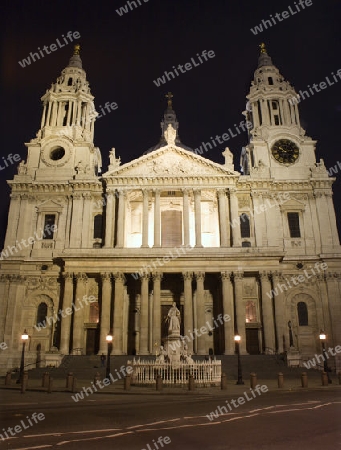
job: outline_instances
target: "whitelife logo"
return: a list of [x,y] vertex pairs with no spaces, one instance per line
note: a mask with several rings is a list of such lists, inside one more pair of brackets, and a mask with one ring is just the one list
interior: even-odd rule
[[40,53],[34,53],[30,52],[28,56],[22,60],[18,62],[21,67],[24,68],[29,65],[37,59],[39,60],[52,52],[56,51],[58,49],[63,47],[71,42],[75,39],[79,39],[81,35],[78,31],[73,32],[69,31],[66,35],[66,38],[63,34],[62,37],[65,43],[64,45],[57,37],[56,43],[53,43],[48,46],[44,45],[42,50],[39,46],[37,50]]

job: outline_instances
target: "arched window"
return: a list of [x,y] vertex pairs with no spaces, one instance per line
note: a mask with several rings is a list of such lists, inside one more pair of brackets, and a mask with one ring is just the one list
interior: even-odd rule
[[250,237],[250,222],[249,218],[247,214],[244,213],[240,215],[240,224],[241,236],[242,238],[246,238]]
[[36,325],[39,326],[46,326],[46,319],[48,308],[46,303],[43,302],[39,304],[37,312],[37,316]]
[[72,86],[73,82],[73,79],[70,77],[68,80],[68,86]]
[[102,237],[102,216],[103,215],[99,214],[94,217],[94,236],[93,234],[94,239],[101,239]]
[[246,309],[245,307],[246,315],[246,323],[258,322],[257,321],[256,307],[255,302],[249,300],[246,304]]
[[307,306],[305,302],[298,302],[297,307],[298,316],[299,326],[308,326],[308,311]]

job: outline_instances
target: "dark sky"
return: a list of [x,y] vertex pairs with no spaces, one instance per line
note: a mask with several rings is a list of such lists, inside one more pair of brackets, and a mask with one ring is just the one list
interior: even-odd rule
[[[73,50],[72,43],[23,68],[17,63],[39,47],[53,44],[70,30],[80,32],[81,55],[97,108],[107,102],[117,102],[118,109],[99,119],[95,126],[95,143],[101,150],[106,172],[109,149],[114,146],[123,163],[140,156],[146,150],[158,142],[160,135],[160,121],[166,106],[164,95],[170,90],[174,95],[174,106],[180,125],[180,136],[183,143],[194,149],[212,136],[221,135],[243,119],[242,113],[259,54],[258,45],[263,41],[267,44],[268,52],[284,77],[299,91],[310,85],[324,81],[326,76],[341,69],[340,42],[341,0],[313,0],[310,6],[256,35],[249,30],[264,20],[288,10],[297,11],[294,0],[259,1],[249,0],[230,1],[226,0],[140,0],[141,5],[120,16],[115,10],[127,5],[126,0],[88,2],[72,1],[7,1],[2,16],[1,114],[2,140],[0,161],[10,153],[18,153],[26,160],[26,148],[23,144],[34,137],[39,128],[42,110],[40,98],[56,79],[67,64]],[[341,161],[340,147],[341,81],[300,103],[301,121],[309,136],[317,140],[317,159],[324,158],[327,169]],[[184,64],[204,50],[214,50],[215,57],[159,87],[152,82],[166,71],[171,71],[173,65]],[[8,212],[9,190],[5,180],[12,178],[16,170],[14,166],[0,171],[0,243],[2,243]],[[241,147],[248,142],[245,134],[229,140],[227,144],[235,156],[235,166],[237,170]],[[334,201],[338,216],[338,225],[341,230],[341,178],[338,173],[334,188]],[[205,157],[223,164],[222,146],[206,153]]]

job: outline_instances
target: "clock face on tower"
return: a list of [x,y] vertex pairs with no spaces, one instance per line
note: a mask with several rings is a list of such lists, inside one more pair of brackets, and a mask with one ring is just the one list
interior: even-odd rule
[[272,154],[275,159],[279,162],[285,164],[291,164],[295,163],[299,155],[299,149],[297,145],[293,142],[287,139],[282,139],[275,142],[272,147]]

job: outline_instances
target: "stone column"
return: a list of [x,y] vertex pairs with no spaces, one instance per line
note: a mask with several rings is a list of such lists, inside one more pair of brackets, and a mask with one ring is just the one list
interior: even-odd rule
[[100,322],[100,343],[99,350],[98,354],[107,353],[107,345],[106,337],[110,330],[111,303],[111,294],[112,290],[111,283],[111,273],[101,273],[102,289],[101,317]]
[[148,228],[149,220],[149,191],[145,189],[141,192],[143,192],[143,209],[142,230],[142,247],[148,248],[148,236],[149,226]]
[[276,347],[275,344],[275,339],[274,320],[272,300],[267,294],[271,294],[271,283],[269,277],[269,273],[265,272],[261,272],[259,275],[259,279],[261,284],[262,310],[263,320],[264,342],[265,349],[265,353],[273,353]]
[[[324,273],[316,273],[316,281],[319,288],[321,298],[321,302],[322,312],[320,319],[323,323],[322,327],[321,327],[328,337],[327,341],[330,346],[334,346],[339,344],[338,340],[334,343],[332,338],[333,334],[332,331],[331,318],[334,314],[334,309],[331,309],[327,287],[327,283],[326,278]],[[340,311],[340,306],[339,308],[335,308],[335,314],[336,316],[339,309]],[[341,326],[338,324],[338,328]],[[317,312],[318,316],[320,314]]]
[[149,274],[144,274],[140,277],[141,281],[141,302],[140,325],[140,354],[144,355],[149,354],[148,343],[148,309],[149,285],[148,287],[149,281]]
[[[81,247],[84,248],[90,248],[90,244],[89,240],[90,236],[90,231],[89,226],[90,224],[90,220],[83,220],[81,231],[82,236],[82,240]],[[83,209],[83,217],[87,217],[88,218],[92,217],[91,214],[91,207],[92,197],[90,193],[84,193],[83,196],[84,201],[83,199],[84,204]]]
[[231,273],[227,272],[221,272],[222,286],[223,308],[223,315],[227,314],[231,317],[229,321],[224,321],[224,328],[225,350],[224,355],[232,355],[235,353],[234,332],[234,310],[233,291],[233,287],[231,279]]
[[160,190],[156,189],[155,192],[154,214],[154,247],[161,247],[161,223],[160,202]]
[[81,231],[83,227],[82,225],[83,219],[83,202],[84,200],[82,194],[78,193],[73,193],[73,202],[71,223],[70,244],[70,248],[81,248]]
[[[71,324],[72,316],[69,314],[62,317],[61,324],[60,352],[65,355],[69,355],[70,344],[70,340]],[[73,299],[73,274],[68,272],[62,274],[64,279],[64,290],[62,308],[65,313],[67,308],[71,308]]]
[[119,199],[118,210],[117,231],[117,242],[116,247],[119,248],[123,248],[124,244],[124,237],[125,207],[125,199],[126,195],[125,191],[121,190],[119,190]]
[[197,352],[200,356],[206,354],[205,341],[206,335],[201,333],[200,330],[201,327],[205,326],[205,309],[204,288],[204,284],[205,272],[197,272],[195,274],[197,286],[196,292],[197,312],[197,325],[198,339]]
[[230,199],[230,220],[232,228],[232,239],[233,247],[240,247],[241,245],[241,240],[240,221],[238,209],[238,200],[236,194],[236,189],[231,189],[230,187],[229,191]]
[[[29,219],[29,196],[25,193],[21,195],[21,199],[18,218],[17,226],[18,226],[16,235],[16,239],[20,242],[22,238],[26,239],[32,234],[28,234],[27,228],[28,224],[31,226],[31,224],[28,219]],[[27,249],[26,252],[21,250],[20,254],[28,253]],[[15,244],[12,239],[9,245]],[[41,235],[41,231],[37,230],[37,234]],[[11,227],[15,224],[11,224],[10,227]]]
[[5,337],[5,328],[7,319],[7,315],[9,303],[9,295],[10,279],[10,275],[6,275],[2,274],[1,276],[0,274],[0,297],[2,300],[2,313],[0,316],[0,342],[6,342]]
[[106,207],[105,230],[105,243],[104,247],[107,248],[112,248],[114,245],[114,234],[115,212],[115,196],[113,192],[109,191],[106,195]]
[[[328,297],[328,301],[329,311],[332,311],[331,318],[332,340],[329,340],[329,342],[333,341],[334,344],[341,343],[341,325],[340,327],[341,319],[341,305],[339,300],[341,296],[341,293],[339,287],[339,280],[341,279],[341,275],[338,273],[327,272],[326,276]],[[341,357],[341,353],[338,356],[339,360]]]
[[87,278],[86,274],[82,273],[78,273],[76,276],[76,297],[74,310],[73,331],[73,340],[72,353],[78,355],[85,354],[84,349],[84,308],[83,298],[86,293],[86,288]]
[[191,337],[191,332],[193,335],[193,303],[192,284],[193,274],[190,272],[183,273],[184,285],[184,335],[189,337],[190,341],[185,341],[188,347],[188,352],[193,353],[193,341]]
[[153,346],[156,342],[160,347],[161,343],[161,287],[162,273],[155,273],[152,275],[153,281],[153,321],[152,325],[153,333]]
[[[10,196],[11,198],[9,209],[8,218],[8,224],[11,224],[11,226],[7,226],[6,235],[4,246],[5,249],[9,245],[13,245],[17,237],[17,233],[20,211],[20,195],[12,193]],[[36,231],[39,233],[39,230]]]
[[195,242],[196,242],[195,246],[198,247],[202,247],[201,230],[201,191],[199,190],[194,190],[194,194],[195,214]]
[[189,219],[189,194],[188,189],[184,189],[183,192],[183,213],[184,233],[184,246],[188,246],[190,244],[190,240]]
[[114,274],[115,285],[114,300],[114,306],[113,329],[113,333],[114,337],[113,344],[113,354],[119,355],[123,354],[123,316],[124,294],[124,288],[125,278],[123,273],[119,272]]
[[[283,353],[283,343],[285,326],[287,322],[286,320],[285,305],[285,300],[284,293],[280,292],[280,289],[278,289],[278,294],[274,297],[275,317],[276,328],[277,344],[277,349],[278,353]],[[281,283],[286,285],[285,281],[280,273],[276,272],[272,274],[274,289]]]
[[[253,211],[261,211],[254,215],[255,242],[257,247],[268,246],[267,234],[267,230],[266,215],[265,211],[262,211],[261,208],[264,203],[263,192],[251,192],[253,203]],[[250,221],[250,227],[251,225],[251,219]]]
[[217,191],[218,197],[219,217],[220,239],[220,246],[223,247],[227,247],[228,245],[228,237],[227,230],[228,226],[227,222],[226,205],[226,193],[224,189],[220,189]]
[[238,271],[234,273],[235,297],[236,318],[237,330],[241,338],[239,345],[241,355],[242,354],[247,354],[246,349],[246,337],[245,324],[246,320],[245,313],[245,307],[243,299],[243,276],[244,276],[243,272]]

